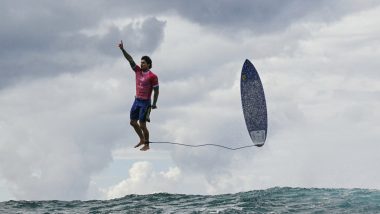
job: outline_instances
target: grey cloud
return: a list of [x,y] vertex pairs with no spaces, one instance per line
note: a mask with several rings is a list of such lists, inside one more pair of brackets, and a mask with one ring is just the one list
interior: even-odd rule
[[95,4],[82,5],[77,4],[73,5],[68,1],[63,1],[60,3],[49,1],[34,1],[33,4],[29,4],[22,1],[1,1],[1,20],[0,24],[2,31],[0,39],[1,48],[0,53],[3,54],[10,51],[32,51],[48,49],[57,37],[65,33],[72,33],[82,29],[85,26],[93,26],[97,24],[101,17],[91,13],[89,7],[92,5],[94,8]]
[[56,75],[65,72],[78,72],[103,63],[121,53],[116,47],[118,41],[124,37],[131,36],[129,43],[133,45],[133,50],[138,52],[151,53],[158,47],[163,38],[164,22],[152,17],[146,19],[134,25],[131,24],[120,30],[116,26],[110,27],[105,35],[93,36],[84,35],[80,30],[96,28],[104,18],[119,14],[117,6],[108,13],[102,9],[106,6],[101,2],[94,2],[84,1],[79,3],[71,1],[54,2],[50,1],[37,1],[32,4],[18,1],[1,1],[0,26],[2,31],[0,38],[0,89],[23,80]]
[[177,11],[179,15],[192,21],[219,31],[227,32],[232,34],[241,32],[268,33],[284,30],[293,23],[302,20],[306,20],[319,22],[334,21],[351,12],[367,9],[379,4],[380,3],[372,0],[359,1],[351,0],[345,1],[341,0],[335,1],[322,0],[318,1],[289,0],[285,1],[279,0],[261,0],[247,1],[243,0],[239,1],[222,0],[218,1],[208,0],[194,2],[185,0],[181,1],[170,0],[172,1],[159,1],[154,3],[155,9],[151,6],[154,11],[164,11],[164,8]]
[[[0,174],[7,182],[7,187],[17,199],[39,199],[43,200],[52,199],[85,199],[91,175],[105,168],[112,161],[111,152],[112,148],[119,140],[125,142],[125,131],[129,129],[126,114],[114,109],[126,109],[124,102],[118,102],[121,98],[113,97],[119,92],[118,88],[113,88],[112,83],[106,84],[102,81],[97,82],[93,79],[102,79],[106,76],[98,77],[93,77],[102,73],[98,71],[95,75],[86,73],[77,74],[77,78],[58,77],[53,79],[40,79],[18,87],[10,88],[1,92],[0,101]],[[107,93],[103,87],[110,89]],[[119,94],[124,97],[124,93]],[[115,100],[118,104],[114,105]]]
[[[131,52],[136,52],[141,53],[150,54],[157,48],[158,48],[164,37],[164,33],[165,21],[161,21],[154,17],[150,17],[141,22],[133,23],[126,26],[121,30],[115,27],[110,27],[108,34],[104,36],[98,40],[98,46],[101,52],[110,54],[115,55],[115,53],[120,56],[120,53],[113,50],[116,45],[116,43],[122,40],[126,49]],[[110,47],[110,42],[114,42],[114,46]]]
[[[7,172],[7,181],[15,180],[19,198],[41,198],[41,187],[46,194],[44,198],[83,198],[88,185],[90,175],[105,167],[110,161],[110,144],[121,139],[125,142],[133,142],[135,135],[131,135],[130,139],[124,135],[129,131],[127,114],[116,114],[114,122],[99,118],[98,112],[104,112],[105,107],[97,105],[115,102],[111,98],[118,92],[126,89],[116,89],[110,94],[104,95],[105,100],[99,98],[99,91],[94,91],[91,103],[87,93],[77,96],[77,91],[83,91],[83,82],[79,82],[77,86],[58,85],[55,93],[47,97],[41,92],[48,88],[51,92],[55,87],[47,87],[43,81],[34,93],[28,93],[29,87],[15,95],[14,101],[4,96],[2,106],[3,117],[7,118],[4,131],[1,137],[9,138],[8,147],[4,146],[0,160],[1,173]],[[14,12],[3,13],[8,7],[3,7],[6,1],[2,1],[0,9],[2,20],[0,24],[10,31],[0,35],[1,46],[0,71],[0,88],[24,78],[33,78],[67,72],[76,72],[112,57],[122,57],[115,44],[122,38],[131,53],[150,52],[157,48],[164,36],[163,30],[165,23],[155,18],[150,18],[126,26],[121,30],[115,26],[109,27],[106,34],[99,36],[89,36],[79,33],[81,29],[95,27],[99,24],[105,13],[98,8],[100,3],[89,3],[87,11],[68,8],[67,25],[60,26],[52,24],[64,21],[63,16],[50,23],[49,16],[42,16],[17,22],[16,16],[10,16]],[[287,1],[283,3],[279,1],[246,1],[237,6],[231,2],[223,1],[218,2],[204,1],[191,5],[185,1],[167,1],[165,2],[142,2],[140,6],[126,4],[122,7],[111,5],[101,9],[107,10],[114,17],[126,14],[131,17],[139,11],[144,11],[153,16],[174,9],[180,15],[200,24],[216,30],[220,27],[222,31],[245,30],[247,25],[256,33],[262,33],[285,29],[287,25],[302,18],[312,21],[323,20],[333,20],[351,11],[355,11],[369,6],[372,1],[361,1],[362,6],[353,1],[315,2]],[[177,94],[162,87],[163,95],[160,99],[163,107],[169,103],[171,108],[165,115],[165,107],[157,116],[161,127],[169,126],[168,131],[154,137],[166,139],[167,133],[173,133],[173,139],[181,143],[222,143],[227,146],[236,142],[249,142],[241,115],[230,117],[224,112],[233,112],[241,106],[233,106],[221,112],[216,111],[227,104],[207,99],[199,99],[199,94],[209,93],[217,82],[207,82],[203,85],[190,84],[188,96],[177,88],[188,89],[179,84],[171,87]],[[300,148],[292,140],[292,124],[299,124],[297,129],[299,133],[308,128],[302,127],[308,118],[296,119],[302,115],[289,96],[296,96],[290,88],[281,87],[281,84],[289,84],[292,88],[311,89],[299,83],[310,80],[304,76],[294,75],[294,70],[301,72],[307,66],[316,61],[314,56],[307,56],[306,59],[285,58],[286,63],[273,61],[261,62],[260,70],[265,74],[263,80],[267,79],[268,105],[272,113],[271,131],[272,137],[267,147],[261,148],[267,151],[278,145],[283,145],[283,151],[292,151],[284,147],[292,146],[297,147],[294,154],[310,145],[304,143],[306,139],[315,139],[314,144],[321,148],[317,141],[321,137],[309,134],[297,136]],[[235,163],[239,172],[241,161],[237,162],[233,153],[222,153],[214,148],[208,151],[194,150],[178,151],[173,158],[187,173],[203,175],[211,182],[215,182],[212,177],[229,174],[227,168]],[[229,66],[223,69],[207,64],[211,69],[199,69],[198,74],[206,70],[205,75],[214,81],[222,81],[228,73]],[[58,99],[57,104],[68,111],[53,111],[42,120],[36,109],[49,112],[57,106],[46,107],[42,101]],[[236,60],[229,57],[231,52],[236,55],[237,50],[229,52],[225,57],[197,56],[216,63]],[[245,172],[253,172],[250,160],[260,153],[242,153],[239,153],[247,166]],[[351,120],[373,118],[372,112],[376,113],[376,103],[372,103],[371,113],[354,115]],[[197,109],[188,108],[185,113],[180,111],[185,99],[181,98],[185,94],[188,104],[198,101]],[[322,133],[342,128],[348,122],[344,120],[326,127]],[[347,118],[346,114],[359,113],[359,105],[353,105],[342,113],[342,118]],[[58,9],[60,2],[36,5],[36,8],[42,7]],[[271,48],[274,53],[279,47],[273,47],[273,38],[261,42],[269,45],[258,47]],[[288,167],[284,167],[277,175],[282,176],[286,170],[295,168],[292,164],[293,159],[289,159]],[[218,101],[225,99],[229,104],[235,95],[227,96],[223,90]],[[267,163],[255,167],[258,172],[277,168],[269,167]],[[249,8],[239,13],[229,12],[257,6],[257,15],[251,14]],[[291,34],[288,39],[276,39],[277,43],[293,42],[297,39]],[[371,135],[375,143],[377,130],[368,131],[368,127],[362,126],[363,130]],[[341,68],[333,63],[322,67],[330,67],[325,72],[331,72]],[[267,153],[268,158],[275,160],[273,166],[277,166],[281,161]],[[191,73],[192,77],[201,79],[190,83],[202,83],[204,76],[197,76]],[[200,15],[211,8],[216,8],[208,17]],[[323,116],[321,109],[317,104],[311,109]],[[119,108],[127,111],[127,106],[108,107],[113,111]],[[239,138],[231,135],[240,130],[245,132]],[[378,97],[378,92],[368,95],[369,100]],[[16,174],[13,169],[25,169],[29,171]],[[331,102],[329,94],[325,94],[323,102]],[[321,11],[326,11],[326,17],[316,16]],[[44,97],[36,107],[36,97]],[[82,21],[74,22],[83,15],[88,17]],[[374,66],[369,72],[377,78]],[[27,151],[33,151],[36,155],[25,156]],[[297,97],[300,102],[306,99],[302,94]],[[12,29],[19,24],[27,29]],[[322,74],[317,67],[311,70],[318,74]],[[93,84],[88,84],[85,88],[94,90]],[[85,102],[81,109],[77,105],[79,101]],[[14,156],[12,151],[20,151],[20,156]],[[341,61],[356,64],[344,57]],[[47,29],[35,23],[46,23]],[[28,41],[23,41],[29,34],[33,37]],[[351,142],[362,140],[360,135]],[[47,150],[50,154],[49,159],[44,156]],[[375,117],[374,122],[368,121],[372,128],[376,121]],[[96,107],[100,111],[87,112]],[[53,126],[52,120],[62,125]],[[42,33],[37,34],[33,30],[40,29]],[[80,78],[87,80],[93,74]],[[301,10],[293,16],[290,11],[296,11]],[[363,62],[367,63],[369,57],[365,56]],[[245,48],[240,43],[239,52]],[[16,163],[12,168],[6,163]],[[346,135],[342,130],[337,136]],[[272,72],[279,68],[284,72]],[[346,93],[344,99],[348,99],[350,93]],[[23,113],[23,107],[31,110]],[[54,143],[49,135],[55,135]],[[344,142],[350,142],[349,134]],[[67,193],[61,193],[62,189],[68,189]],[[115,100],[124,99],[124,94]],[[50,163],[55,163],[55,168],[50,167]],[[56,117],[61,115],[62,119],[57,121]],[[24,157],[23,163],[16,161]],[[139,46],[145,43],[150,45],[144,47]],[[83,3],[79,8],[87,8]],[[284,37],[277,33],[274,37]],[[20,150],[12,150],[14,145]],[[63,176],[55,172],[65,172]],[[327,87],[323,84],[314,87]],[[190,70],[197,66],[188,66]],[[338,91],[337,95],[342,95],[342,91]],[[28,142],[28,146],[19,142]],[[334,160],[335,156],[325,160]],[[317,78],[307,73],[310,78]],[[339,100],[338,105],[346,100]],[[23,133],[24,130],[31,130],[27,133]],[[329,146],[334,144],[330,139]],[[207,112],[207,104],[211,110]],[[40,167],[41,163],[45,163],[44,167]],[[53,178],[45,177],[52,174]],[[220,4],[218,10],[215,4]],[[45,139],[43,133],[48,133]],[[268,162],[264,157],[262,162]],[[270,170],[266,175],[272,175]],[[297,173],[287,173],[297,176]],[[327,90],[335,89],[330,86]],[[10,45],[2,41],[9,41]],[[302,64],[298,68],[295,64]],[[64,98],[71,98],[70,102]],[[326,124],[321,125],[317,124],[319,128]],[[239,63],[236,70],[240,69]],[[98,79],[103,80],[103,75]],[[310,92],[305,95],[310,97]],[[45,10],[39,10],[38,14]],[[213,77],[213,71],[217,71]],[[227,83],[227,87],[233,87]],[[346,156],[352,156],[353,152]],[[59,162],[55,158],[61,158]],[[186,134],[181,133],[184,129]],[[71,140],[66,138],[72,136]]]
[[[189,1],[115,1],[111,2],[97,1],[46,1],[40,0],[32,3],[23,1],[0,1],[0,27],[2,32],[0,36],[0,89],[20,81],[59,74],[63,72],[78,72],[95,65],[100,64],[111,57],[116,57],[119,53],[114,47],[119,39],[124,39],[128,48],[134,53],[151,54],[163,40],[165,23],[153,17],[175,11],[180,16],[216,31],[234,35],[243,32],[250,32],[262,34],[284,30],[291,24],[300,20],[319,21],[330,21],[338,19],[348,13],[368,8],[380,3],[371,0],[361,1],[306,1],[296,0],[282,1],[278,0],[234,1],[223,0],[219,1],[203,0],[196,3]],[[126,17],[133,18],[142,14],[152,16],[139,23],[131,24],[120,30],[116,27],[110,27],[107,34],[102,36],[87,36],[80,33],[81,30],[95,28],[104,20]]]

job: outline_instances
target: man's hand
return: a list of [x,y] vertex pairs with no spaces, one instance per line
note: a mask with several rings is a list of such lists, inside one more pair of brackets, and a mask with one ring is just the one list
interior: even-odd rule
[[136,64],[131,56],[127,52],[124,48],[123,45],[123,41],[121,40],[119,44],[118,45],[118,46],[122,52],[124,56],[128,61],[130,64],[133,70],[135,68]]
[[120,49],[123,49],[123,42],[122,39],[118,46]]

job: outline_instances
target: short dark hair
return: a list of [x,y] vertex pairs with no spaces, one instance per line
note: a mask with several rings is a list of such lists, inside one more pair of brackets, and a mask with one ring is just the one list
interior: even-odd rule
[[149,56],[144,56],[140,59],[143,60],[145,60],[146,63],[149,64],[149,69],[152,68],[152,61]]

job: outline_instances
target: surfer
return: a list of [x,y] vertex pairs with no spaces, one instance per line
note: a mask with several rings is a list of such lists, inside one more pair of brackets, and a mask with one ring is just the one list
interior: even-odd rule
[[[141,58],[141,62],[140,66],[136,65],[136,64],[130,54],[129,55],[124,48],[122,40],[118,45],[122,52],[124,56],[129,62],[131,67],[135,73],[136,81],[136,94],[135,99],[130,111],[130,124],[134,129],[140,139],[139,143],[134,147],[137,148],[144,145],[140,150],[145,151],[149,149],[149,131],[146,125],[146,121],[150,122],[149,115],[151,109],[155,109],[158,107],[156,105],[159,93],[159,89],[158,78],[150,69],[152,68],[152,61],[149,56],[144,56]],[[151,105],[151,100],[152,90],[153,92],[153,102]]]

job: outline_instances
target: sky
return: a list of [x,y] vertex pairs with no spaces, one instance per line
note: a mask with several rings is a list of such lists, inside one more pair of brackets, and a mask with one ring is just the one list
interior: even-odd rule
[[[215,1],[207,0],[193,1],[179,0],[99,1],[49,0],[23,1],[4,0],[0,3],[0,200],[81,200],[118,198],[130,194],[148,194],[160,192],[209,195],[231,193],[276,187],[361,188],[380,189],[380,172],[378,168],[380,144],[380,72],[380,5],[379,1],[363,0],[310,1],[294,0]],[[129,111],[134,99],[135,89],[134,74],[117,46],[120,40],[137,63],[142,55],[150,55],[153,61],[152,71],[158,75],[160,86],[158,106],[151,114],[152,122],[148,124],[152,141],[166,141],[196,145],[210,143],[234,147],[252,144],[246,129],[240,103],[240,72],[245,59],[252,61],[261,76],[267,100],[269,126],[266,144],[262,147],[233,151],[212,147],[193,148],[153,143],[148,153],[132,148],[139,140],[129,124]]]

